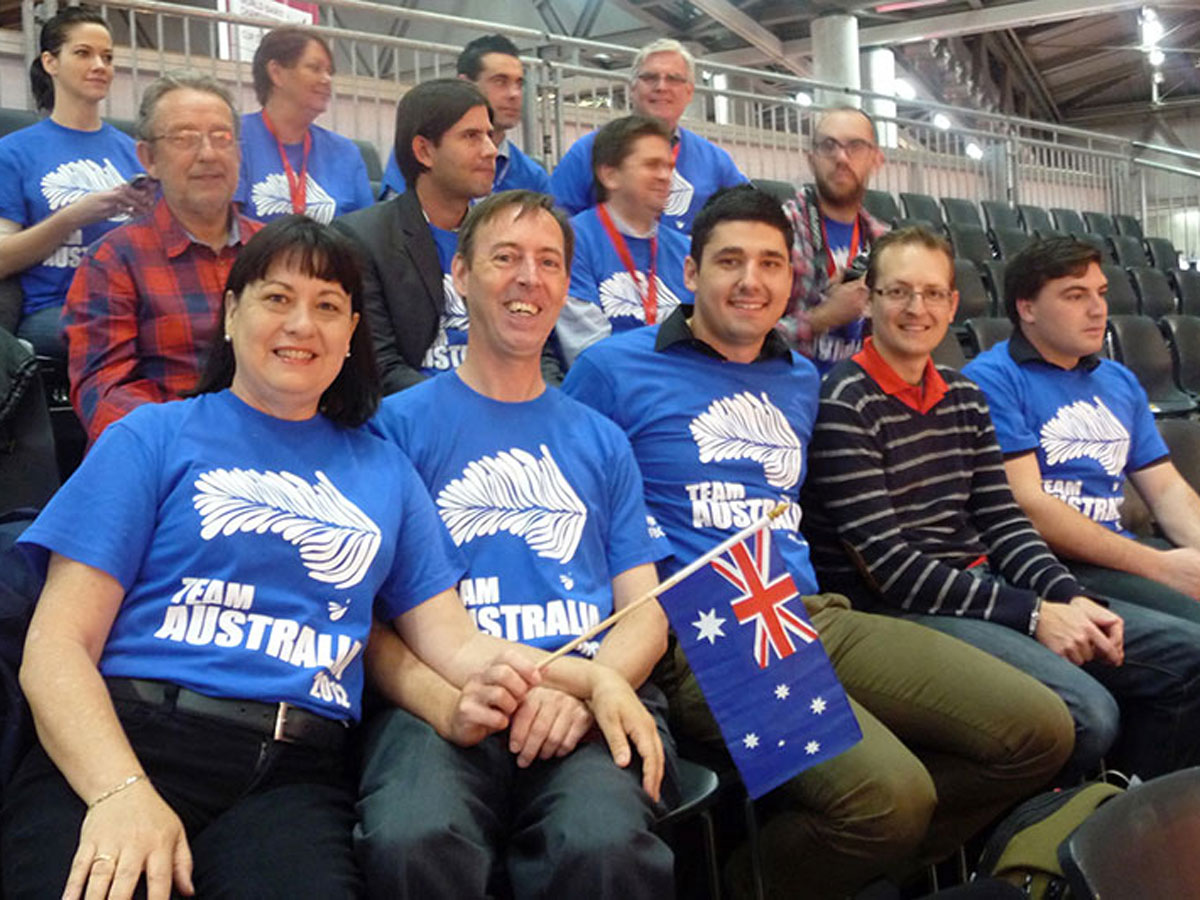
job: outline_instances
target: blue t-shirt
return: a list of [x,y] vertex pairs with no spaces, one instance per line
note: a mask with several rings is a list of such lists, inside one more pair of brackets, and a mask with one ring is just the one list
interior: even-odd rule
[[451,271],[451,264],[457,249],[458,233],[440,228],[430,223],[428,225],[436,247],[443,276],[444,304],[436,336],[424,356],[420,370],[426,377],[458,368],[465,356],[469,323],[467,305],[454,286]]
[[[650,265],[650,239],[624,235],[637,271],[638,280],[636,284],[623,263],[598,216],[596,207],[572,217],[571,223],[575,232],[575,246],[569,290],[570,297],[600,306],[616,333],[646,324],[642,295],[646,288]],[[690,250],[687,237],[661,226],[658,230],[657,289],[657,321],[662,322],[680,303],[691,304],[692,295],[683,282],[683,262]]]
[[[678,128],[678,153],[672,178],[671,194],[660,221],[663,227],[687,235],[691,233],[693,219],[708,198],[719,189],[741,184],[747,181],[727,152],[704,138],[684,128]],[[555,168],[550,180],[552,192],[559,205],[573,215],[596,205],[592,155],[595,131],[582,136],[570,148]]]
[[[501,145],[496,161],[496,170],[492,191],[496,193],[507,190],[524,189],[550,194],[550,178],[543,167],[513,144],[507,138]],[[403,194],[407,189],[407,183],[398,166],[393,148],[388,158],[383,177],[381,193]]]
[[[434,499],[444,525],[468,558],[468,575],[459,588],[462,599],[482,632],[552,651],[608,616],[613,608],[611,584],[613,577],[636,566],[661,559],[671,552],[656,525],[647,517],[639,473],[626,437],[609,421],[550,387],[534,400],[520,403],[499,402],[477,393],[451,372],[386,398],[373,426],[406,451]],[[597,645],[590,643],[582,651],[593,655]]]
[[[88,194],[113,189],[144,169],[138,160],[133,139],[107,123],[94,132],[69,129],[48,119],[0,138],[0,216],[27,229]],[[62,303],[85,250],[108,231],[129,219],[128,214],[119,214],[75,231],[45,260],[20,272],[25,315]]]
[[1011,356],[1007,339],[974,358],[963,370],[986,394],[1000,449],[1008,456],[1036,450],[1044,490],[1098,523],[1129,537],[1119,523],[1125,475],[1170,456],[1155,424],[1146,393],[1130,370],[1113,360],[1103,359],[1089,372],[1083,365],[1067,371],[1042,360],[1017,363]]
[[461,556],[447,539],[420,479],[401,452],[363,429],[343,429],[321,416],[295,423],[260,413],[226,391],[189,400],[141,406],[108,428],[77,470],[20,540],[41,566],[50,550],[108,573],[126,590],[99,662],[103,675],[168,680],[210,696],[292,703],[334,719],[358,719],[363,678],[362,655],[374,612],[391,619],[455,584],[463,572]]
[[[312,124],[308,130],[312,138],[307,170],[305,203],[307,215],[324,224],[331,222],[335,216],[370,206],[374,201],[365,163],[356,145],[348,138]],[[277,141],[267,129],[260,112],[243,115],[240,141],[242,156],[238,186],[233,199],[248,217],[265,222],[293,212],[289,182],[281,160]],[[283,146],[295,173],[299,175],[303,160],[303,142]]]
[[[842,360],[849,358],[863,348],[865,319],[861,317],[816,336],[814,342],[812,360],[822,376]],[[822,216],[828,252],[833,256],[838,271],[845,269],[851,261],[849,254],[853,241],[854,223],[844,223]],[[828,265],[828,256],[814,262],[818,265]]]
[[618,334],[585,350],[568,373],[561,389],[615,421],[629,437],[645,484],[647,508],[666,532],[676,555],[665,568],[673,572],[769,512],[782,500],[789,508],[772,522],[772,528],[788,536],[777,545],[802,595],[817,592],[808,545],[800,533],[799,491],[806,472],[806,456],[818,404],[819,379],[811,363],[797,355],[747,364],[719,360],[682,342],[660,351],[654,349],[660,325]]

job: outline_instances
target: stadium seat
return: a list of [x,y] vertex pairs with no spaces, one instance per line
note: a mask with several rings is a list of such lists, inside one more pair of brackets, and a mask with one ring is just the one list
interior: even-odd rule
[[1135,237],[1127,235],[1108,235],[1107,240],[1117,264],[1124,267],[1143,266],[1147,265],[1147,260],[1142,241]]
[[797,188],[788,181],[765,179],[752,179],[752,186],[769,194],[781,203],[797,200]]
[[1142,315],[1155,319],[1177,312],[1177,302],[1166,275],[1157,269],[1143,266],[1129,268],[1130,276],[1139,299],[1139,307]]
[[999,316],[1003,314],[1004,280],[1006,265],[1002,260],[991,260],[975,263],[983,279],[984,285],[992,299],[993,308]]
[[1069,234],[1081,235],[1089,232],[1080,213],[1072,209],[1060,208],[1051,208],[1050,212],[1054,220],[1056,230]]
[[1176,269],[1171,272],[1169,276],[1176,294],[1179,299],[1180,313],[1187,315],[1200,316],[1200,273],[1192,269],[1182,270]]
[[1101,265],[1101,270],[1108,280],[1107,297],[1108,311],[1109,315],[1137,315],[1139,310],[1139,300],[1126,270],[1117,265],[1106,263]]
[[8,386],[5,396],[0,396],[0,515],[22,507],[40,508],[53,494],[60,484],[50,417],[36,360],[27,343],[20,341],[8,332],[0,329],[0,342],[5,358],[12,362],[6,380]]
[[1176,382],[1181,389],[1200,397],[1200,318],[1188,315],[1168,315],[1160,318],[1160,323],[1167,337],[1171,350]]
[[893,195],[887,191],[868,189],[864,198],[863,204],[867,211],[875,218],[885,223],[891,223],[900,217],[900,209]]
[[1196,399],[1183,392],[1175,383],[1171,354],[1164,338],[1154,320],[1146,316],[1108,316],[1114,358],[1132,370],[1147,393],[1151,410],[1157,415],[1183,415],[1193,412],[1197,406]]
[[656,821],[655,830],[669,839],[677,829],[694,819],[699,820],[704,857],[704,872],[707,883],[706,889],[709,896],[719,896],[720,872],[717,854],[714,808],[721,785],[718,774],[711,769],[693,761],[680,757],[677,762],[681,801],[676,807]]
[[959,293],[959,303],[954,322],[955,325],[961,325],[968,319],[989,316],[993,313],[992,299],[984,285],[979,272],[974,263],[967,259],[956,258],[954,262],[955,274],[955,286]]
[[0,137],[20,129],[36,124],[39,120],[38,114],[30,110],[20,109],[0,108]]
[[939,205],[933,197],[925,194],[901,192],[899,196],[903,204],[906,218],[921,220],[939,228],[945,224]]
[[1117,233],[1121,235],[1128,235],[1141,239],[1145,236],[1140,222],[1136,217],[1126,214],[1116,214],[1114,218],[1117,229]]
[[365,163],[369,182],[381,182],[383,176],[383,167],[378,152],[373,144],[365,140],[353,139]]
[[1155,237],[1145,238],[1145,243],[1151,263],[1155,267],[1165,272],[1171,271],[1179,267],[1179,254],[1169,239]]
[[969,341],[973,347],[976,355],[1009,338],[1012,332],[1012,322],[1006,317],[984,317],[966,321],[965,326]]
[[1021,229],[995,226],[991,229],[992,241],[998,252],[999,258],[1006,260],[1014,256],[1032,242],[1033,238]]
[[980,216],[979,209],[973,200],[959,198],[941,198],[945,223],[950,224],[968,225],[983,228],[983,223]]
[[1116,263],[1117,261],[1114,255],[1113,250],[1107,239],[1103,236],[1095,233],[1084,232],[1082,233],[1068,233],[1078,240],[1092,245],[1101,253],[1102,261]]
[[901,217],[893,220],[892,225],[893,229],[897,229],[913,227],[921,227],[932,231],[940,236],[941,229],[937,226],[923,219]]
[[986,233],[981,227],[955,224],[948,224],[946,228],[953,248],[955,257],[980,262],[990,260],[994,258],[991,245]]
[[1106,236],[1117,235],[1118,231],[1112,216],[1108,213],[1094,212],[1083,212],[1083,217],[1087,231],[1100,234]]
[[133,138],[138,139],[136,124],[134,120],[110,118],[104,120],[109,124]]
[[994,229],[998,227],[1014,229],[1021,229],[1022,225],[1019,213],[1015,208],[1006,202],[985,200],[981,204],[987,226]]
[[940,343],[933,350],[931,354],[933,360],[936,365],[946,366],[960,371],[968,362],[961,343],[955,330],[950,328],[946,333]]
[[1180,473],[1195,491],[1200,492],[1200,422],[1184,418],[1158,419],[1156,424],[1169,449],[1173,463]]
[[1054,231],[1054,226],[1048,213],[1043,207],[1021,204],[1017,206],[1025,229],[1029,234]]

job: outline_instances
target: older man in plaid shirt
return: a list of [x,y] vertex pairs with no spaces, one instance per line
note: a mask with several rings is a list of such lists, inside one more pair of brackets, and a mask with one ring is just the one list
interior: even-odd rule
[[219,311],[226,277],[241,246],[261,225],[238,215],[230,203],[239,177],[238,119],[228,92],[210,77],[180,74],[163,76],[150,85],[143,96],[137,122],[139,159],[162,189],[153,211],[110,232],[90,249],[75,274],[64,309],[63,326],[68,341],[71,399],[92,444],[106,426],[140,404],[175,399],[195,384],[205,352],[220,332]]

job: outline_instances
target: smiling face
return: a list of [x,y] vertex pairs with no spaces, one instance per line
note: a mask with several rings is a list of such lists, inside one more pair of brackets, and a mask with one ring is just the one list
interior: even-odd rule
[[1107,315],[1107,279],[1098,265],[1092,262],[1078,275],[1071,275],[1047,281],[1034,299],[1018,299],[1016,304],[1022,332],[1048,361],[1065,368],[1072,368],[1081,357],[1100,352],[1105,338]]
[[313,119],[324,113],[329,104],[332,92],[333,64],[323,46],[318,41],[309,41],[301,54],[292,65],[285,65],[274,59],[267,64],[272,83],[272,94],[304,111]]
[[506,360],[538,358],[564,304],[569,276],[562,229],[550,213],[539,208],[522,213],[517,205],[500,208],[492,218],[477,229],[470,261],[460,254],[454,258],[452,268],[455,287],[465,299],[469,310],[468,357]]
[[57,53],[42,52],[41,65],[54,81],[56,97],[71,97],[97,104],[106,97],[114,76],[112,44],[111,36],[105,27],[96,23],[82,22],[71,27]]
[[696,294],[691,328],[694,336],[706,342],[732,361],[751,362],[758,356],[765,338],[784,312],[791,291],[792,273],[789,248],[781,230],[766,223],[756,221],[726,220],[715,226],[705,244],[699,264],[689,256],[685,261],[685,285]]
[[445,132],[437,143],[421,135],[414,136],[412,144],[414,157],[429,169],[420,176],[435,182],[439,191],[445,196],[468,200],[491,194],[495,172],[496,148],[490,136],[492,127],[486,106],[474,106]]
[[919,382],[928,358],[944,337],[957,309],[958,295],[953,289],[953,265],[945,253],[919,244],[903,243],[877,250],[877,271],[870,304],[873,342],[877,351],[892,368],[910,383]]
[[506,132],[520,124],[524,78],[523,66],[518,58],[502,53],[493,52],[482,55],[479,75],[473,82],[492,106],[495,128]]
[[659,119],[670,128],[674,129],[694,95],[694,84],[688,73],[687,63],[680,54],[672,50],[648,55],[633,78],[630,97],[633,108],[637,113]]
[[321,397],[342,369],[359,316],[352,308],[351,298],[340,284],[308,276],[284,259],[273,264],[263,279],[249,284],[238,298],[226,296],[225,330],[232,343],[236,366],[232,384],[233,393],[255,409],[283,419],[302,420],[316,415]]

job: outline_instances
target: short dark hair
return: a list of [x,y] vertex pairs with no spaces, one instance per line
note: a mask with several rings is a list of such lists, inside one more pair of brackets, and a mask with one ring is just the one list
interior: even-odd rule
[[317,43],[326,53],[332,70],[334,64],[332,52],[324,38],[306,29],[295,26],[285,26],[272,29],[263,36],[252,60],[252,73],[254,90],[260,104],[265,106],[273,89],[268,67],[273,60],[286,68],[294,67],[310,43]]
[[836,113],[849,113],[858,114],[866,120],[872,131],[873,140],[878,144],[878,130],[874,118],[866,111],[858,107],[846,105],[840,105],[821,110],[814,120],[812,133],[814,140],[822,122],[829,116]]
[[694,220],[689,255],[699,267],[703,251],[715,227],[725,221],[748,221],[759,222],[778,229],[784,238],[785,245],[790,253],[794,237],[793,228],[779,201],[771,195],[749,184],[743,184],[721,190],[713,194],[703,206]]
[[884,250],[895,246],[918,246],[941,253],[947,258],[950,276],[950,288],[955,289],[954,253],[950,243],[944,238],[922,225],[916,225],[890,231],[876,239],[871,248],[865,280],[867,288],[873,288],[879,279],[879,260]]
[[[337,230],[303,215],[287,215],[274,220],[251,238],[238,254],[226,282],[221,311],[222,333],[227,299],[230,294],[240,299],[247,285],[265,278],[273,263],[285,261],[307,276],[339,284],[350,295],[352,312],[359,313],[359,320],[350,341],[350,353],[337,376],[320,398],[320,411],[333,422],[351,429],[365,423],[378,409],[382,391],[367,320],[363,312],[362,261],[354,242]],[[224,390],[232,384],[236,366],[232,344],[219,338],[210,350],[200,380],[190,396]]]
[[670,142],[673,133],[659,120],[646,116],[635,114],[610,121],[597,131],[592,150],[592,169],[595,193],[599,203],[607,200],[607,191],[598,177],[601,166],[618,167],[632,153],[636,141],[645,136],[656,136]]
[[1091,264],[1101,265],[1103,258],[1099,249],[1072,236],[1059,236],[1034,241],[1013,257],[1005,266],[1004,291],[1004,310],[1015,328],[1020,328],[1020,318],[1016,307],[1019,299],[1034,299],[1048,281],[1064,277],[1082,275]]
[[492,111],[486,99],[471,82],[456,78],[431,80],[414,86],[402,97],[397,105],[394,146],[396,161],[409,189],[415,189],[418,176],[429,169],[416,159],[412,149],[413,138],[421,136],[439,145],[443,135],[472,109],[479,106],[485,107],[491,121]]
[[30,76],[31,88],[37,109],[53,110],[55,96],[53,80],[42,65],[41,54],[48,53],[57,56],[75,26],[86,23],[97,24],[109,30],[107,23],[98,10],[88,6],[70,6],[64,8],[44,23],[40,33],[39,52],[34,58],[30,67]]
[[492,52],[519,58],[519,51],[510,39],[501,34],[492,34],[479,37],[469,42],[458,55],[456,67],[458,74],[472,81],[478,79],[483,67],[483,57]]
[[485,225],[507,208],[518,207],[517,217],[540,210],[548,212],[560,226],[563,240],[564,263],[569,271],[573,259],[574,245],[574,233],[566,213],[556,205],[554,199],[548,195],[528,190],[510,190],[493,194],[475,204],[469,211],[458,232],[457,254],[462,256],[469,268],[475,247],[476,234]]

